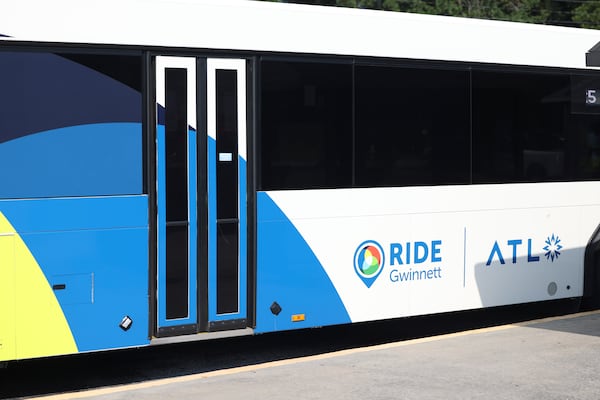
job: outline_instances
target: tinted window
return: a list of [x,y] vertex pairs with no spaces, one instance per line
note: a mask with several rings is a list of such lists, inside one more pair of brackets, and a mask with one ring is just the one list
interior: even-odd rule
[[470,179],[470,164],[469,77],[468,72],[443,70],[358,66],[355,73],[356,111],[356,185],[361,186],[394,186],[468,183]]
[[[557,181],[575,179],[591,179],[599,177],[598,170],[600,166],[600,122],[597,115],[581,112],[573,103],[571,76],[564,74],[514,73],[474,71],[473,76],[473,157],[474,179],[475,183]],[[579,88],[581,100],[585,102],[585,90]]]
[[349,187],[352,183],[352,69],[349,65],[290,62],[262,61],[261,101],[262,105],[261,120],[262,129],[260,158],[261,164],[261,188],[265,190],[272,189],[288,189]]
[[571,171],[572,178],[584,180],[600,178],[600,79],[599,75],[586,76],[572,75],[571,80],[571,112],[568,123],[569,134],[571,138],[569,145],[569,167]]
[[142,193],[142,184],[141,67],[141,57],[110,55],[81,56],[84,63],[79,63],[78,55],[64,55],[46,53],[0,52],[0,85],[2,92],[0,99],[0,180],[0,198],[10,198],[133,194]]
[[263,190],[338,187],[363,187],[583,180],[600,179],[600,79],[595,74],[575,75],[544,70],[521,72],[507,67],[504,71],[462,70],[408,67],[281,62],[262,63],[262,135],[259,142]]

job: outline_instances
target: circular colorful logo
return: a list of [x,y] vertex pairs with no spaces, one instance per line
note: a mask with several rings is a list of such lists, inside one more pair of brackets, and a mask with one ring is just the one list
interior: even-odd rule
[[384,253],[382,248],[379,243],[370,240],[364,242],[360,245],[358,247],[355,253],[354,262],[354,266],[357,274],[363,278],[376,278],[384,264]]

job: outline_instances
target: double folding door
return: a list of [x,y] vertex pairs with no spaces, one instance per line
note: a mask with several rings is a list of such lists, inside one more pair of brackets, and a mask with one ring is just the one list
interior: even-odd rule
[[247,311],[246,296],[247,289],[246,142],[246,61],[237,59],[216,59],[192,57],[156,56],[155,62],[156,136],[156,207],[157,211],[156,294],[156,333],[161,336],[207,331],[242,328],[246,326]]

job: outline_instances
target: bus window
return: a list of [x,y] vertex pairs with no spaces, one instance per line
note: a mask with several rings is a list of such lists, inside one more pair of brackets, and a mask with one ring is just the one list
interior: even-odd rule
[[262,140],[261,147],[261,186],[263,190],[350,187],[352,183],[352,66],[343,64],[329,64],[302,62],[263,61],[261,65],[261,107]]
[[470,183],[469,140],[469,74],[465,71],[368,66],[357,66],[355,71],[356,103],[356,143],[355,150],[357,186],[397,186],[453,184]]
[[141,102],[141,56],[65,54],[14,52],[0,52],[2,97],[0,96],[0,181],[0,198],[21,198],[137,194],[143,192]]

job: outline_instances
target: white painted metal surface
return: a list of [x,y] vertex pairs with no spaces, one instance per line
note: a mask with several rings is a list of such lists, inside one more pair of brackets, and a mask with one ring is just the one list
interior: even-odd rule
[[600,40],[600,31],[528,24],[366,10],[323,7],[241,0],[5,0],[0,5],[0,34],[7,35],[0,42],[10,40],[44,42],[168,46],[207,49],[272,51],[459,61],[561,67],[585,68],[585,53]]

